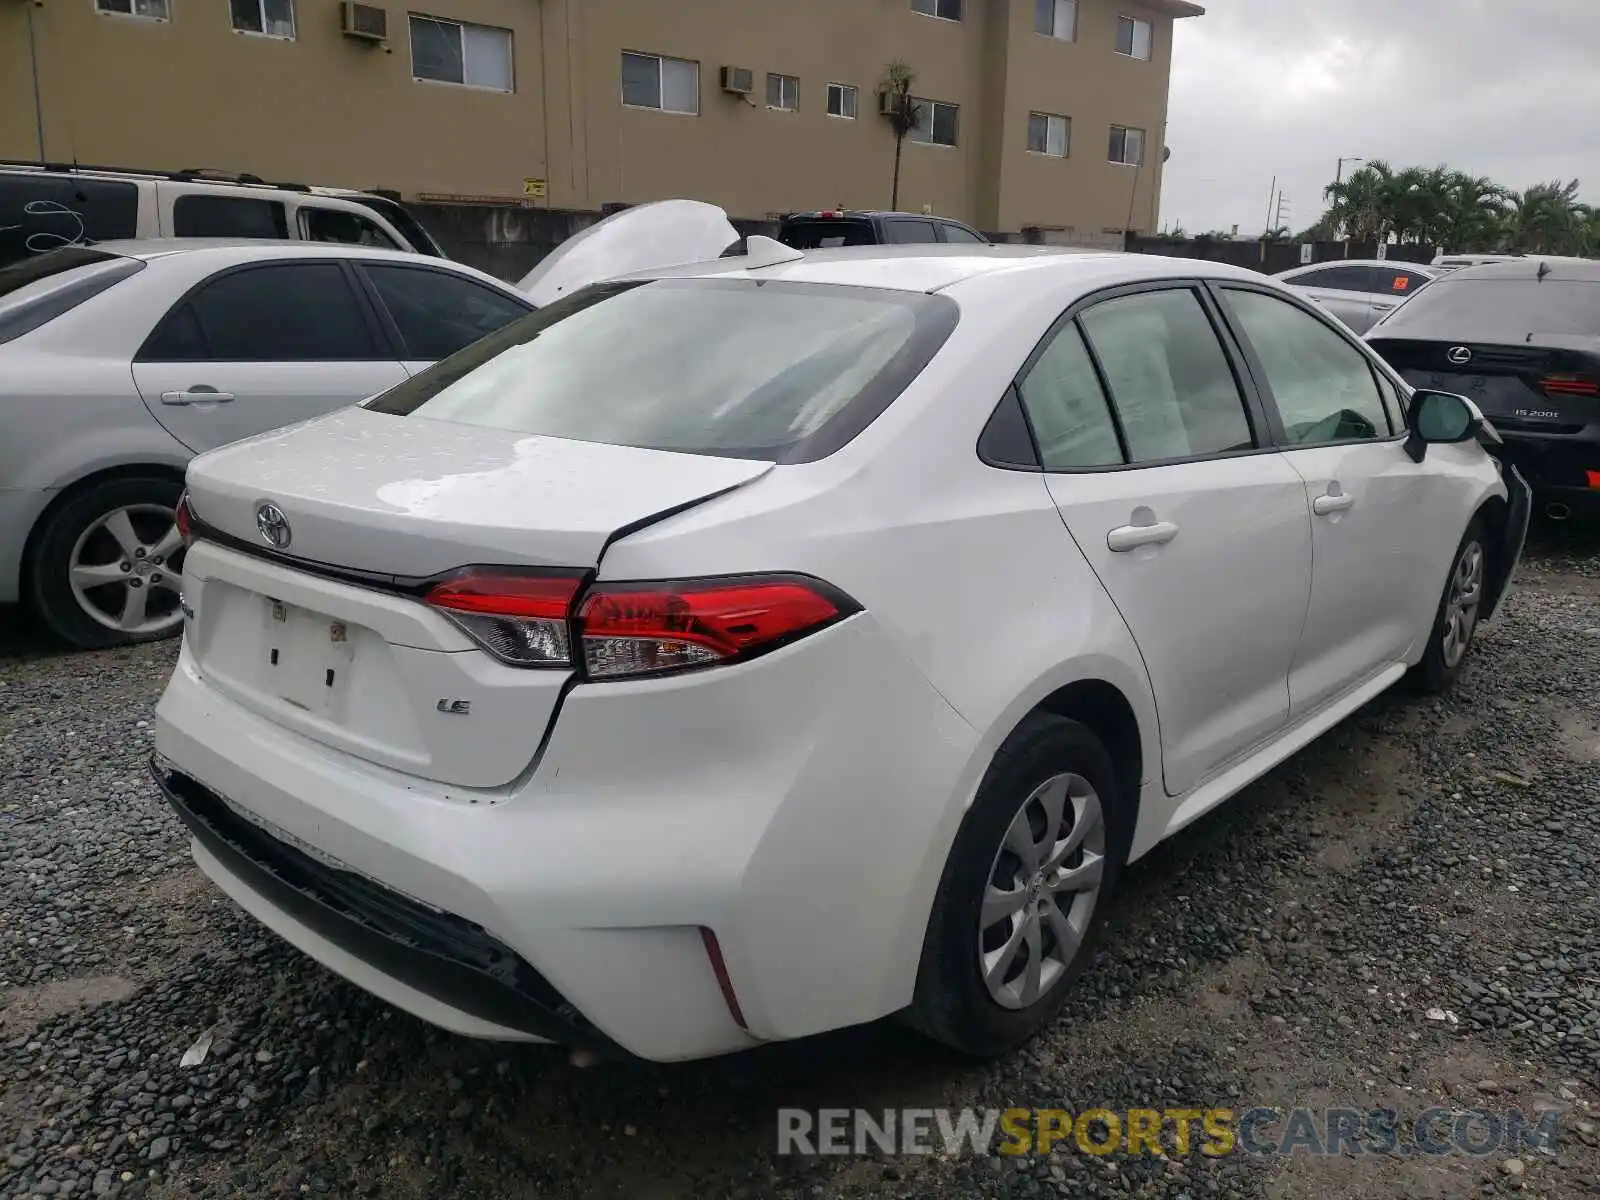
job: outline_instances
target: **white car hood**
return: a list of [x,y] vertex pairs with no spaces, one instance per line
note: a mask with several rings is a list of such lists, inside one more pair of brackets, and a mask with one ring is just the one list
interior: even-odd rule
[[564,242],[518,283],[518,287],[540,308],[593,283],[638,272],[715,260],[740,237],[721,207],[699,201],[672,199],[645,203],[611,215]]

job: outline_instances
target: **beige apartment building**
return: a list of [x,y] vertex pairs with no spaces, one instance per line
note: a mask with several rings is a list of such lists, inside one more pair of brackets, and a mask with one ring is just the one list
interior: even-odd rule
[[712,201],[739,218],[826,207],[889,207],[895,135],[880,111],[879,88],[891,59],[911,66],[923,121],[903,148],[899,207],[959,218],[987,231],[1069,230],[1078,235],[1156,229],[1174,21],[1204,12],[1185,0],[396,0],[351,6],[338,0],[0,0],[0,156],[163,169],[216,168],[284,180],[397,191],[408,200],[501,201],[580,210],[678,195]]

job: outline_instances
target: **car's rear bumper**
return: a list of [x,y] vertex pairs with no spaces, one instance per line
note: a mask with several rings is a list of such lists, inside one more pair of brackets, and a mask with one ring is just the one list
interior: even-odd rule
[[1593,519],[1600,518],[1600,488],[1594,485],[1600,478],[1600,422],[1595,422],[1579,435],[1532,435],[1522,432],[1500,430],[1505,444],[1503,453],[1508,461],[1514,463],[1528,481],[1535,494],[1534,511],[1549,513],[1552,505],[1561,505],[1566,515]]
[[[369,764],[263,720],[208,685],[185,647],[157,714],[157,752],[181,776],[164,787],[194,837],[197,861],[222,887],[286,939],[359,985],[430,1021],[472,1036],[551,1039],[663,1061],[704,1056],[875,1019],[909,1002],[930,901],[962,811],[978,737],[864,614],[751,663],[660,679],[573,687],[537,767],[519,789],[475,796]],[[730,1012],[701,931],[714,933],[745,1027]]]

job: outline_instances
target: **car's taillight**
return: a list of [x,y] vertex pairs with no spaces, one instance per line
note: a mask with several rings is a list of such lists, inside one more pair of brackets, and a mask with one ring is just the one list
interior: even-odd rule
[[424,595],[425,602],[441,611],[476,642],[502,661],[512,665],[532,667],[568,667],[573,665],[568,617],[583,576],[575,573],[537,573],[472,569],[434,586]]
[[1547,377],[1540,381],[1540,386],[1547,395],[1556,396],[1600,396],[1600,381],[1579,376],[1562,375]]
[[818,580],[784,575],[653,583],[597,583],[583,597],[575,622],[587,675],[593,679],[610,679],[660,673],[745,659],[778,648],[855,612],[859,606]]
[[521,667],[580,667],[592,681],[627,678],[743,660],[771,651],[859,611],[857,603],[819,580],[794,575],[762,575],[665,582],[595,583],[579,595],[585,576],[575,572],[471,568],[428,589],[423,600],[446,615],[473,640],[503,662]]
[[180,495],[175,511],[175,525],[183,545],[187,549],[192,543],[194,514],[187,490]]

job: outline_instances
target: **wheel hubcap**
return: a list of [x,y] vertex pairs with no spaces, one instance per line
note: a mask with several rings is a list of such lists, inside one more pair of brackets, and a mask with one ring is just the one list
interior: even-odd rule
[[1445,665],[1453,668],[1460,663],[1466,652],[1474,632],[1483,589],[1485,558],[1481,545],[1475,541],[1464,547],[1452,574],[1445,605],[1442,649]]
[[1016,813],[994,858],[986,884],[978,932],[978,967],[990,996],[1005,1009],[1023,1009],[1033,1005],[1060,983],[1081,945],[1101,889],[1104,868],[1105,826],[1101,803],[1093,786],[1080,775],[1066,773],[1050,778],[1036,788]]
[[69,560],[69,584],[81,611],[103,626],[124,634],[145,635],[166,632],[182,621],[181,602],[183,545],[171,507],[146,504],[115,508],[90,525],[76,541]]

